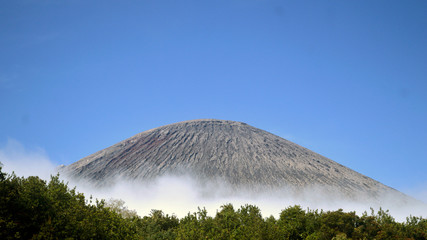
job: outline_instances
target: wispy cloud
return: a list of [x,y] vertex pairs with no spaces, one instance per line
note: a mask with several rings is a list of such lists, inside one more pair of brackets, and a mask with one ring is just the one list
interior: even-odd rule
[[27,149],[20,143],[13,139],[8,139],[5,146],[1,146],[0,151],[0,161],[3,165],[3,171],[10,173],[13,171],[18,176],[38,176],[43,179],[48,180],[51,174],[54,174],[55,170],[55,166],[50,160],[45,151],[41,148]]

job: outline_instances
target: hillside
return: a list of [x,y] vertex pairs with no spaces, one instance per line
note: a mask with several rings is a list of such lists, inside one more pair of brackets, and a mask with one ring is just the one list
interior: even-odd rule
[[170,175],[178,176],[183,175],[190,176],[200,184],[217,183],[228,186],[234,189],[249,189],[253,191],[286,189],[295,193],[302,189],[315,188],[320,188],[330,194],[339,194],[352,199],[359,198],[363,199],[367,198],[378,199],[385,195],[407,198],[403,194],[372,179],[305,148],[266,131],[253,127],[241,122],[209,119],[203,119],[176,123],[145,131],[82,159],[61,169],[74,178],[88,180],[96,185],[101,186],[109,185],[120,179],[144,182],[151,181],[161,176]]

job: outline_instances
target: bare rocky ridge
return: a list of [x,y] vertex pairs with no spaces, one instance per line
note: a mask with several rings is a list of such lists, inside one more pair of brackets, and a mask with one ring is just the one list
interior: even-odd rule
[[286,188],[295,190],[315,186],[323,186],[332,192],[337,191],[351,198],[358,196],[369,196],[373,198],[378,198],[384,194],[404,195],[397,191],[305,148],[275,135],[240,122],[208,119],[181,122],[160,127],[143,132],[84,158],[68,166],[62,170],[76,178],[89,180],[99,185],[112,184],[118,177],[136,181],[149,181],[164,175],[190,175],[202,183],[219,180],[230,186],[237,188],[268,189]]

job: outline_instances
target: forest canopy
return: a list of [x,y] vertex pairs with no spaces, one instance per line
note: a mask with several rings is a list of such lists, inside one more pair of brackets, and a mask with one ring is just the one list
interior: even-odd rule
[[354,212],[345,212],[341,209],[334,211],[305,210],[297,205],[288,207],[282,210],[278,219],[272,216],[263,217],[259,208],[253,205],[244,205],[237,209],[231,204],[225,204],[211,217],[203,207],[182,218],[166,214],[160,210],[152,210],[148,216],[138,216],[135,211],[127,209],[122,200],[113,200],[109,201],[89,199],[69,186],[56,175],[51,177],[50,181],[43,180],[36,176],[31,176],[26,178],[3,172],[0,164],[0,239],[329,239],[427,239],[427,220],[421,217],[409,216],[405,223],[396,222],[389,212],[381,209],[377,212],[365,213],[359,216]]

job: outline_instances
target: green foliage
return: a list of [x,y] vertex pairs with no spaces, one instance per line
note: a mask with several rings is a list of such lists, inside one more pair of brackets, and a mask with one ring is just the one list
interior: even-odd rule
[[177,239],[206,239],[204,238],[212,239],[216,235],[214,225],[214,221],[212,217],[208,216],[205,208],[201,209],[199,207],[198,212],[190,214],[189,212],[184,218],[183,217],[180,221],[178,229],[176,230],[177,234]]
[[360,217],[354,212],[347,213],[342,210],[323,212],[304,210],[298,205],[289,207],[281,211],[278,220],[271,216],[263,219],[259,207],[251,205],[245,205],[236,210],[232,204],[223,205],[214,217],[209,216],[206,209],[199,208],[197,212],[189,213],[181,219],[164,213],[160,210],[152,210],[149,216],[140,217],[133,211],[127,209],[122,200],[111,200],[107,202],[92,199],[86,200],[84,195],[69,187],[56,176],[52,176],[50,182],[34,177],[24,178],[2,172],[0,163],[0,239],[181,239],[313,239],[403,239],[426,240],[427,220],[423,218],[410,216],[405,223],[396,222],[389,212],[381,209],[368,215],[365,211]]
[[306,233],[306,223],[307,219],[306,214],[304,210],[302,210],[300,206],[292,206],[294,207],[289,207],[282,211],[279,218],[278,223],[279,226],[284,238],[287,239],[293,239],[297,240],[300,239],[304,239],[304,233]]
[[177,217],[173,216],[166,215],[160,210],[152,210],[149,216],[146,216],[137,220],[138,235],[143,237],[143,239],[175,239],[176,237],[175,229],[178,227],[179,221]]
[[133,221],[128,219],[122,218],[121,215],[105,207],[103,201],[96,201],[93,205],[91,200],[86,202],[84,195],[80,193],[76,193],[75,188],[70,190],[64,182],[59,180],[59,176],[52,176],[49,183],[37,177],[33,176],[26,178],[17,177],[13,174],[9,175],[0,171],[0,239],[132,239],[135,235],[136,227]]
[[320,219],[322,236],[320,239],[331,239],[335,237],[338,239],[342,239],[348,236],[352,236],[354,229],[355,229],[358,218],[354,212],[346,213],[341,209],[335,211],[329,211],[321,215]]

